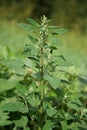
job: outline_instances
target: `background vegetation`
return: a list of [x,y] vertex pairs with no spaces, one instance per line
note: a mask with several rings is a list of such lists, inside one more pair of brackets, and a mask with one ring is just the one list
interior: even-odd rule
[[[16,23],[23,22],[26,20],[26,17],[32,17],[36,19],[40,19],[40,17],[42,14],[46,14],[47,17],[53,19],[55,25],[62,26],[62,27],[66,27],[71,30],[70,31],[65,37],[64,35],[64,44],[72,49],[73,49],[78,52],[77,53],[81,52],[82,54],[86,55],[86,49],[87,47],[86,43],[87,37],[86,39],[87,31],[87,7],[86,9],[87,1],[85,0],[60,0],[62,1],[55,0],[49,1],[51,0],[3,0],[5,1],[0,0],[0,31],[0,46],[5,47],[6,49],[7,44],[7,40],[9,45],[11,44],[13,47],[13,43],[17,43],[18,46],[22,46],[20,45],[20,41],[22,45],[25,39],[26,38],[22,36],[25,35],[25,32],[21,33],[23,32],[17,28]],[[16,45],[12,51],[16,50]],[[15,38],[14,36],[15,34]]]

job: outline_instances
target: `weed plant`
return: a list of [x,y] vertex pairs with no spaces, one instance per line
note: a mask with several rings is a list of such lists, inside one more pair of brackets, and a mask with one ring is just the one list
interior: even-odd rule
[[66,59],[61,50],[62,46],[63,46],[58,37],[58,35],[63,34],[69,30],[55,26],[51,26],[50,23],[53,20],[48,20],[44,14],[41,18],[41,23],[38,22],[31,18],[28,18],[28,24],[23,24],[25,23],[18,24],[20,27],[28,31],[29,44],[25,45],[22,53],[16,59],[1,60],[0,65],[0,130],[87,130],[87,116],[86,101],[87,97],[85,92],[81,89],[86,83],[85,75],[81,76],[81,71],[78,69],[78,73],[76,68]]

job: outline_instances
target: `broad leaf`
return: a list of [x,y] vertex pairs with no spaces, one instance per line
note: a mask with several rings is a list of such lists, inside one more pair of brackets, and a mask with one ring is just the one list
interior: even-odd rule
[[2,109],[2,111],[7,111],[16,112],[17,111],[23,113],[27,113],[28,111],[28,109],[25,104],[21,103],[23,102],[15,101],[17,102],[10,102],[5,104],[1,106],[0,105],[0,109]]
[[11,67],[14,72],[15,73],[19,75],[24,75],[25,73],[23,66],[24,66],[23,62],[22,62],[21,58],[16,58],[18,59],[14,59],[9,62],[9,66]]
[[27,116],[22,116],[20,120],[13,120],[14,124],[18,127],[24,127],[22,128],[26,127],[27,123],[28,123],[28,119]]
[[58,111],[54,109],[56,108],[50,107],[48,108],[47,109],[47,115],[51,117],[53,117],[57,112]]
[[0,109],[0,126],[4,126],[12,124],[12,121],[8,120],[9,118],[8,113],[4,112],[3,113]]
[[0,93],[4,92],[8,90],[10,90],[14,88],[15,88],[15,83],[16,85],[15,81],[6,80],[4,79],[0,79]]

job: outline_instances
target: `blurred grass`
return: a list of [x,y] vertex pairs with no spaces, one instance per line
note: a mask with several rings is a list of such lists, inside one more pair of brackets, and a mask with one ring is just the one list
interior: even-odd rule
[[[21,51],[23,46],[24,46],[27,41],[27,35],[25,35],[29,32],[26,32],[18,27],[16,23],[14,22],[12,22],[0,21],[0,58],[13,58],[19,55]],[[59,36],[60,39],[63,43],[63,48],[64,54],[73,64],[73,61],[76,65],[85,64],[86,64],[86,60],[87,44],[87,36],[86,34],[84,35],[79,32],[71,30],[70,29],[69,33]]]
[[3,58],[12,58],[16,56],[20,53],[21,50],[24,45],[25,37],[26,37],[26,33],[23,32],[25,31],[20,30],[17,26],[17,25],[13,23],[10,23],[3,21],[4,22],[0,21],[0,57]]

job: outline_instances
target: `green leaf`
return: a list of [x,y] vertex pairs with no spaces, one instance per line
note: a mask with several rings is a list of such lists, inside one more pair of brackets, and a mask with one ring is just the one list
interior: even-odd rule
[[47,120],[42,130],[52,130],[53,126],[54,123],[49,120]]
[[57,89],[59,87],[60,79],[56,77],[44,76],[44,78],[47,82],[48,81],[52,88]]
[[47,28],[52,29],[58,29],[60,27],[58,26],[50,26]]
[[0,93],[10,90],[14,88],[15,88],[15,83],[16,85],[15,81],[12,81],[4,79],[0,79]]
[[65,67],[69,67],[71,65],[70,62],[69,62],[61,55],[57,55],[56,57],[55,55],[54,61],[58,66]]
[[68,32],[69,30],[64,28],[60,28],[58,29],[54,29],[52,32],[53,35],[62,34],[64,34]]
[[22,116],[20,120],[13,120],[13,124],[14,122],[15,126],[20,127],[26,127],[27,123],[28,123],[28,119],[27,116]]
[[7,120],[2,120],[4,121],[0,121],[0,126],[6,126],[12,124],[14,122]]
[[25,96],[28,92],[28,88],[27,90],[26,86],[23,85],[18,83],[16,86],[16,87],[18,94],[22,94],[20,95]]
[[28,36],[32,43],[37,43],[38,41],[38,39],[28,34]]
[[87,129],[87,125],[86,121],[82,120],[81,119],[81,124],[78,126],[81,128]]
[[32,25],[36,27],[40,27],[40,24],[35,20],[31,18],[27,18],[28,22]]
[[45,88],[47,87],[43,86],[37,86],[39,87],[35,88],[35,92],[40,92]]
[[28,99],[29,104],[34,107],[36,107],[40,105],[40,101],[39,97],[34,96],[30,96]]
[[12,124],[12,121],[8,120],[9,118],[8,113],[4,112],[3,113],[0,109],[0,126],[4,126]]
[[47,109],[47,115],[51,117],[53,117],[57,112],[58,111],[54,109],[56,108],[50,107]]
[[77,104],[70,102],[66,104],[68,105],[67,106],[70,108],[76,110],[74,111],[79,111],[80,109],[80,108]]
[[79,130],[79,128],[80,124],[77,122],[75,123],[73,123],[69,125],[69,128],[72,130]]
[[28,24],[22,23],[21,24],[17,24],[20,28],[30,32],[35,32],[37,30],[32,26]]
[[50,46],[57,47],[58,49],[59,45],[63,45],[62,44],[59,40],[58,38],[50,36],[49,38],[48,36],[48,41],[50,45]]
[[62,130],[68,130],[67,122],[65,121],[61,121]]
[[27,127],[22,130],[31,130],[29,129],[31,128]]
[[18,59],[14,59],[9,62],[9,66],[15,71],[13,72],[20,75],[24,75],[25,74],[24,67],[23,69],[24,64],[21,59],[22,58],[16,58]]
[[28,111],[28,109],[25,104],[21,103],[23,102],[15,101],[17,102],[10,102],[0,106],[0,109],[4,110],[2,111],[7,111],[16,112],[17,111],[23,113],[27,113]]

